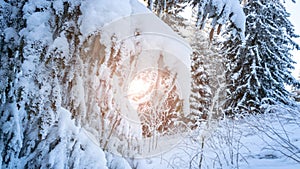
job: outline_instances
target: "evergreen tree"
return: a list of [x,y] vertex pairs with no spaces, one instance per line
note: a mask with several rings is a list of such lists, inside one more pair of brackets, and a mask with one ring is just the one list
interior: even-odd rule
[[[68,166],[71,168],[79,168],[77,162],[89,153],[85,150],[94,144],[86,145],[80,138],[82,137],[71,120],[67,123],[76,130],[66,132],[62,132],[64,127],[61,123],[67,116],[69,112],[63,111],[62,106],[71,110],[77,108],[71,104],[74,98],[66,97],[62,97],[62,90],[70,96],[71,81],[74,81],[75,63],[69,58],[76,58],[78,50],[78,39],[79,37],[77,19],[80,14],[79,7],[80,3],[67,1],[31,1],[13,0],[11,1],[1,1],[0,6],[0,13],[1,17],[0,24],[0,58],[1,62],[0,69],[0,152],[0,168],[65,168]],[[50,48],[51,43],[66,38],[66,48]],[[65,50],[69,44],[69,50]]]
[[26,115],[22,109],[24,106],[24,96],[22,95],[24,88],[19,83],[19,78],[22,73],[21,66],[24,61],[23,51],[24,43],[24,39],[17,33],[26,26],[25,20],[22,18],[23,16],[22,8],[26,2],[15,0],[0,5],[0,13],[1,17],[0,24],[0,59],[1,63],[0,68],[0,135],[0,151],[1,155],[0,162],[0,167],[9,168],[17,168],[19,155],[22,147],[23,139],[22,141],[24,129],[20,126],[22,122],[26,123]]
[[211,19],[210,41],[212,40],[215,30],[216,30],[218,35],[221,31],[222,25],[225,25],[229,20],[235,29],[233,30],[243,38],[244,30],[244,14],[241,8],[239,0],[232,0],[228,1],[218,0],[144,0],[148,3],[148,8],[153,11],[160,16],[165,13],[170,13],[175,15],[175,16],[187,6],[189,5],[193,7],[193,8],[197,8],[196,21],[197,19],[196,26],[203,30],[207,21],[207,19]]
[[292,56],[290,51],[300,47],[291,39],[296,37],[293,26],[288,19],[289,15],[282,4],[277,0],[272,1],[266,0],[253,0],[248,2],[244,8],[246,15],[246,39],[244,45],[239,37],[231,36],[224,44],[223,49],[227,59],[227,73],[226,77],[229,85],[228,90],[228,97],[225,106],[227,109],[227,113],[232,114],[244,112],[253,113],[257,113],[262,112],[262,105],[285,104],[293,105],[293,100],[290,96],[290,92],[286,89],[285,85],[299,86],[299,84],[291,74],[294,62],[291,58]]
[[161,18],[176,32],[186,39],[190,44],[193,49],[193,53],[191,57],[191,79],[192,77],[191,88],[190,105],[191,111],[189,117],[192,123],[190,126],[193,127],[198,124],[202,121],[208,118],[218,116],[222,114],[221,106],[223,102],[225,95],[225,89],[226,85],[224,73],[225,68],[224,61],[224,57],[218,53],[220,49],[218,44],[213,41],[213,45],[209,40],[209,38],[204,30],[201,30],[194,26],[194,22],[187,22],[184,18],[180,17],[176,17],[170,14],[168,14]]
[[195,125],[201,125],[198,123],[202,120],[206,120],[210,114],[211,113],[209,110],[211,102],[211,94],[212,96],[211,90],[209,84],[209,76],[206,70],[205,69],[203,61],[201,55],[199,51],[195,51],[192,56],[192,65],[191,69],[192,79],[192,89],[190,98],[191,110],[191,114],[192,122],[196,122]]

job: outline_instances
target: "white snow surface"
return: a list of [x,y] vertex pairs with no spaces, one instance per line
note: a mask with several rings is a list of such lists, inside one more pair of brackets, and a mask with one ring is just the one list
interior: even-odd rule
[[[49,163],[51,164],[50,168],[65,168],[71,166],[66,166],[66,163],[69,159],[64,158],[67,151],[75,147],[80,146],[80,150],[84,150],[79,152],[77,148],[72,153],[76,154],[76,157],[73,168],[82,168],[84,165],[84,168],[90,168],[107,169],[105,153],[103,151],[99,146],[95,145],[93,141],[86,135],[85,129],[76,126],[74,120],[71,120],[71,113],[67,110],[63,108],[57,111],[59,113],[57,133],[52,132],[48,137],[49,140],[54,139],[60,138],[60,142],[49,154]],[[70,139],[76,140],[76,142],[70,142]],[[79,158],[83,156],[85,158]]]
[[110,1],[106,0],[90,0],[82,3],[81,8],[82,12],[81,23],[81,33],[83,34],[83,38],[94,32],[99,30],[99,28],[109,24],[114,21],[131,15],[134,15],[146,13],[152,13],[147,8],[136,0],[114,0]]
[[[203,154],[203,158],[201,167],[205,169],[217,169],[215,168],[230,169],[236,168],[243,169],[300,169],[300,163],[291,158],[299,160],[300,154],[300,123],[299,106],[287,109],[283,106],[272,106],[268,109],[273,112],[270,114],[248,116],[240,119],[225,119],[218,122],[208,122],[209,124],[204,124],[202,129],[190,133],[189,137],[184,137],[181,142],[172,150],[154,158],[142,159],[136,160],[134,166],[141,169],[146,168],[156,169],[157,168],[199,168],[200,155]],[[204,137],[205,142],[203,151],[201,151],[201,141]]]

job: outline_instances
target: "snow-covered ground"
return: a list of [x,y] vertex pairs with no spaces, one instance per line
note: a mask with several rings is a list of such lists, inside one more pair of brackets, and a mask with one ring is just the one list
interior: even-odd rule
[[[260,115],[253,115],[239,119],[225,119],[218,122],[210,122],[210,124],[205,124],[198,134],[196,131],[188,136],[183,137],[181,142],[168,152],[152,158],[144,159],[138,159],[133,161],[129,160],[131,167],[142,168],[199,168],[200,157],[202,156],[201,168],[212,169],[219,168],[232,169],[230,168],[251,169],[300,169],[300,121],[299,108],[295,108],[287,110],[280,106],[273,106],[269,109],[273,113]],[[204,139],[204,145],[201,144]]]
[[[88,163],[97,164],[103,168],[107,167],[117,169],[124,169],[135,168],[139,169],[190,168],[199,168],[200,157],[202,156],[202,163],[201,168],[206,169],[213,169],[217,168],[230,169],[234,168],[247,169],[299,169],[300,165],[300,115],[299,113],[300,107],[286,110],[279,106],[272,106],[270,114],[257,115],[253,115],[238,119],[224,119],[217,122],[214,121],[204,124],[200,131],[194,131],[189,134],[183,135],[181,141],[177,144],[172,146],[175,147],[167,152],[153,157],[136,159],[130,158],[125,158],[106,152],[105,157],[98,144],[87,133],[85,129],[76,127],[70,119],[70,112],[63,109],[60,112],[59,123],[61,126],[58,131],[58,135],[62,136],[66,133],[73,133],[77,138],[80,144],[87,148],[84,154],[90,157],[90,162],[79,163],[77,167],[82,166],[88,167]],[[50,160],[54,157],[63,152],[59,145],[49,156]],[[203,150],[201,144],[204,139]],[[68,138],[61,137],[64,140]]]

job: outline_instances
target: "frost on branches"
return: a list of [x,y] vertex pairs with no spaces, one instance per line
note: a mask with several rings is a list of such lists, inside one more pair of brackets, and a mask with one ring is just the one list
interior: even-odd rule
[[[137,137],[141,136],[145,138],[154,134],[159,135],[165,135],[181,124],[173,120],[179,116],[184,116],[184,112],[189,112],[183,98],[189,96],[189,75],[181,72],[189,72],[189,57],[182,57],[182,62],[175,62],[181,59],[172,55],[185,56],[190,50],[187,45],[178,47],[171,51],[162,52],[156,49],[155,58],[159,67],[168,71],[145,72],[161,82],[154,84],[163,86],[169,90],[161,90],[169,97],[165,97],[162,93],[157,92],[165,105],[164,110],[156,120],[156,127],[148,124],[149,117],[141,117],[146,132],[142,132],[140,128],[136,129],[122,118],[121,112],[127,108],[120,98],[127,96],[121,95],[127,81],[134,79],[127,69],[137,65],[142,68],[134,58],[141,53],[141,46],[144,42],[140,37],[142,30],[135,30],[131,41],[118,38],[120,34],[108,34],[111,36],[105,36],[98,29],[115,20],[128,16],[144,13],[149,14],[149,11],[135,0],[121,0],[112,2],[103,0],[81,1],[50,1],[44,0],[36,1],[0,1],[1,6],[0,11],[1,15],[0,26],[2,32],[0,36],[1,46],[1,64],[0,76],[1,80],[0,90],[1,94],[0,161],[0,166],[4,168],[77,168],[107,168],[113,160],[109,154],[106,158],[104,151],[114,145],[119,154],[128,155],[127,151],[134,152],[144,151],[138,144]],[[165,42],[167,37],[170,43],[182,45],[181,41],[169,40],[177,36],[165,24],[159,31],[172,32],[167,36],[157,36],[155,41],[146,45],[150,46],[154,44],[165,47],[171,44]],[[152,21],[156,25],[163,23],[151,13],[152,18],[145,21]],[[178,86],[176,78],[185,85]],[[171,55],[163,59],[162,55]],[[115,142],[124,144],[115,146]],[[114,88],[117,84],[122,87]],[[180,69],[182,66],[188,70]],[[154,106],[160,106],[159,102]],[[112,140],[113,137],[120,140]],[[150,63],[154,61],[147,59]],[[129,51],[127,47],[131,47]]]
[[[0,7],[0,49],[1,60],[0,71],[0,115],[0,155],[0,168],[80,168],[84,166],[88,168],[107,168],[104,151],[87,137],[81,125],[82,119],[86,119],[86,113],[83,109],[85,101],[82,79],[79,78],[82,73],[81,61],[78,57],[82,34],[87,33],[80,30],[80,23],[88,23],[91,27],[85,31],[90,31],[112,20],[115,14],[122,15],[129,15],[132,11],[139,11],[143,8],[135,2],[131,3],[122,1],[117,4],[111,4],[104,1],[90,1],[94,8],[88,9],[86,2],[76,1],[20,1],[16,0],[6,1],[0,0]],[[89,23],[86,21],[92,21],[82,17],[82,13],[89,9],[91,18],[96,16],[100,6],[113,9],[104,16],[105,20],[95,20]],[[117,5],[126,6],[128,10],[120,10]],[[131,11],[131,5],[136,6]],[[81,112],[80,116],[77,110]]]
[[227,77],[229,85],[228,96],[226,107],[229,113],[243,112],[254,113],[263,112],[262,105],[272,105],[277,104],[294,105],[295,103],[285,85],[296,86],[300,85],[291,74],[291,70],[294,69],[293,64],[295,63],[292,59],[291,50],[299,47],[292,39],[295,35],[293,26],[288,19],[289,15],[282,4],[278,1],[252,0],[247,3],[245,7],[245,12],[247,16],[246,25],[246,43],[241,45],[240,40],[232,37],[227,40],[224,44],[224,52],[228,60],[227,65]]
[[197,18],[196,26],[203,30],[207,21],[207,19],[211,19],[210,24],[211,22],[210,40],[212,40],[215,30],[219,34],[223,25],[225,25],[229,20],[232,24],[234,29],[233,29],[232,33],[239,36],[244,40],[245,22],[245,15],[243,11],[239,0],[178,0],[172,1],[150,0],[143,0],[146,1],[149,9],[155,12],[160,16],[164,13],[168,13],[177,14],[186,8],[184,7],[191,6],[196,9],[196,20]]
[[239,0],[207,0],[201,1],[195,0],[192,2],[194,6],[198,4],[197,22],[197,26],[199,26],[201,30],[202,29],[204,28],[207,18],[212,18],[211,24],[212,28],[210,32],[210,41],[212,38],[215,30],[218,25],[217,32],[218,35],[221,31],[222,25],[226,25],[227,21],[231,22],[234,28],[233,34],[236,34],[241,37],[242,40],[244,40],[245,22],[245,15],[240,4]]

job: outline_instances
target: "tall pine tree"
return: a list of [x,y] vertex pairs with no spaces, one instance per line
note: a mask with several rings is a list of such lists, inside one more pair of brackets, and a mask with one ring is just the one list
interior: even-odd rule
[[229,85],[228,91],[228,95],[225,106],[227,109],[227,113],[232,114],[245,112],[252,113],[258,113],[262,112],[262,105],[284,104],[293,105],[294,101],[290,96],[290,92],[286,89],[286,85],[298,86],[299,84],[292,75],[291,71],[295,62],[292,60],[290,51],[300,47],[291,39],[296,37],[293,26],[288,19],[289,15],[279,0],[253,0],[248,2],[244,8],[246,16],[246,39],[243,45],[240,38],[232,36],[224,43],[223,49],[228,60],[227,65],[227,81]]

